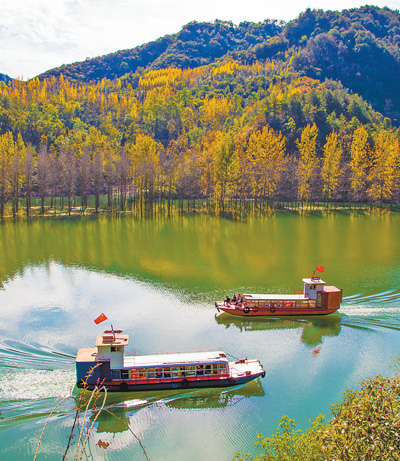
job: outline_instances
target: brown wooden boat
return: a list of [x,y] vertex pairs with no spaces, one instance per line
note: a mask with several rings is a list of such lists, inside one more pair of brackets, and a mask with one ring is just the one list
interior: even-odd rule
[[[287,316],[324,315],[332,313],[339,309],[342,298],[342,290],[334,286],[327,286],[325,282],[313,274],[310,278],[303,278],[304,287],[301,293],[287,294],[245,294],[231,299],[228,297],[223,301],[218,301],[214,303],[218,310],[234,315],[251,317],[256,316]],[[318,265],[317,269],[323,272],[324,268]]]

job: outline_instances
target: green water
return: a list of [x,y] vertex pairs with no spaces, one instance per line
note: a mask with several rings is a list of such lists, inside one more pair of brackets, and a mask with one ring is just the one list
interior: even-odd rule
[[[236,450],[255,453],[256,433],[267,435],[275,431],[282,413],[295,418],[300,428],[308,427],[310,418],[322,413],[329,415],[329,405],[339,399],[346,387],[355,388],[364,377],[392,373],[391,366],[400,350],[400,215],[334,214],[302,216],[287,214],[235,221],[204,216],[138,220],[129,217],[70,220],[40,220],[32,222],[4,222],[0,224],[0,460],[33,459],[38,439],[49,412],[64,397],[69,395],[75,382],[74,357],[79,347],[91,347],[105,324],[96,326],[93,321],[103,311],[115,326],[130,334],[130,343],[137,353],[221,348],[235,358],[258,358],[266,370],[266,377],[241,387],[173,392],[112,394],[107,402],[118,419],[106,412],[96,421],[88,449],[93,459],[129,460],[146,458],[137,438],[142,442],[150,460],[230,460]],[[327,283],[343,288],[345,299],[339,312],[328,317],[249,319],[217,314],[213,301],[238,292],[289,292],[302,287],[301,279],[310,275],[318,263],[326,268],[322,277]],[[67,399],[52,416],[43,437],[38,459],[61,459],[74,414],[73,402]]]

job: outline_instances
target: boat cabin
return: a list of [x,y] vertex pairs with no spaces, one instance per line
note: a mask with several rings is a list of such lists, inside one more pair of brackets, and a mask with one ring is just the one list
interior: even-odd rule
[[305,298],[308,298],[312,301],[316,301],[316,306],[319,308],[328,309],[334,307],[339,306],[342,299],[342,290],[334,286],[327,286],[325,282],[318,277],[312,276],[314,277],[303,279],[304,287],[304,291],[303,293]]
[[172,381],[192,377],[207,378],[229,376],[229,363],[224,353],[220,350],[214,351],[184,352],[142,355],[125,355],[125,349],[129,342],[129,336],[121,334],[111,334],[105,333],[97,337],[95,348],[85,349],[79,349],[76,358],[77,377],[78,382],[86,382],[91,385],[103,380],[107,382],[147,382],[165,380]]
[[309,298],[311,300],[317,300],[318,293],[320,293],[324,291],[324,287],[326,283],[318,277],[312,277],[310,278],[305,278],[303,279],[304,287],[303,293],[305,298]]

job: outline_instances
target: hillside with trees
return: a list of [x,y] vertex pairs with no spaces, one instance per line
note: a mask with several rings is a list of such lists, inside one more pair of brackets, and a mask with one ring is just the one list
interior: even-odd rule
[[[400,202],[399,130],[397,126],[398,89],[389,85],[398,64],[397,12],[372,7],[340,12],[307,11],[286,25],[273,21],[236,26],[219,21],[211,25],[194,23],[186,26],[177,37],[169,36],[133,50],[146,66],[133,67],[118,78],[104,78],[104,71],[121,65],[121,53],[127,58],[128,51],[70,66],[29,81],[0,82],[0,215],[31,214],[32,198],[40,201],[40,213],[71,211],[78,202],[83,212],[88,206],[88,197],[94,196],[93,208],[97,212],[103,195],[109,209],[132,210],[141,214],[154,211],[156,204],[164,203],[168,213],[173,200],[192,210],[199,199],[205,201],[207,208],[220,213],[232,208],[236,210],[307,207],[314,203],[345,206],[363,203],[394,206]],[[360,73],[363,78],[353,77],[353,85],[365,84],[366,97],[333,76],[340,71],[342,76]],[[380,55],[393,64],[380,73],[377,64]],[[342,65],[334,65],[334,43],[341,54]],[[381,84],[370,88],[365,82],[380,78]],[[368,64],[365,58],[373,48],[374,53]],[[205,49],[199,52],[200,36]],[[181,64],[187,57],[192,64]],[[210,49],[213,40],[219,44]]]
[[286,24],[281,21],[267,20],[261,23],[242,22],[237,26],[228,21],[216,21],[212,23],[190,22],[178,33],[130,50],[126,50],[51,70],[41,75],[41,79],[62,74],[68,79],[81,82],[94,82],[104,78],[111,79],[118,78],[142,68],[153,70],[171,67],[183,69],[194,68],[214,63],[220,58],[228,56],[241,64],[264,63],[271,60],[308,77],[322,81],[328,79],[341,82],[344,87],[361,96],[375,108],[398,123],[399,117],[400,90],[397,82],[400,69],[400,17],[398,11],[370,6],[342,11],[307,10],[296,19]]

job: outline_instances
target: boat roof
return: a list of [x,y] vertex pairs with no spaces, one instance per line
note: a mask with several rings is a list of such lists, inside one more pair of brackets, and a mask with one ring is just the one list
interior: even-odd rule
[[126,346],[128,345],[129,335],[127,334],[104,334],[97,336],[97,337],[95,345],[96,347],[109,346]]
[[216,351],[183,352],[175,353],[158,354],[146,355],[124,356],[124,368],[141,367],[152,367],[161,366],[201,364],[212,363],[218,362],[223,363],[227,363],[226,355],[220,350]]
[[303,294],[245,294],[243,295],[246,299],[265,300],[280,300],[295,301],[308,300],[309,298],[304,296]]
[[312,277],[310,278],[306,278],[302,279],[304,283],[314,285],[324,285],[326,282],[322,280],[318,277]]

